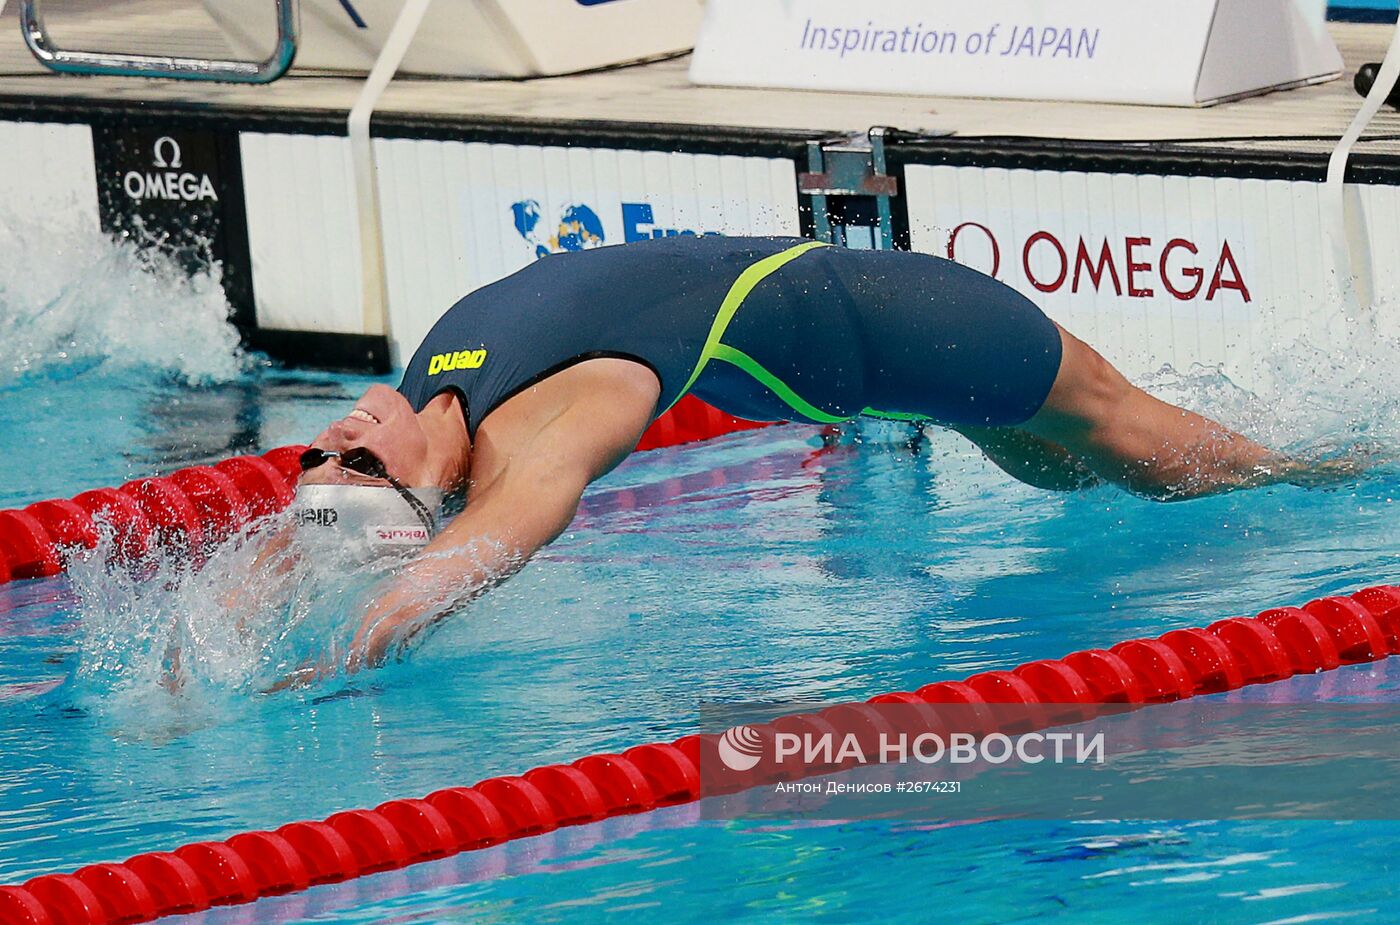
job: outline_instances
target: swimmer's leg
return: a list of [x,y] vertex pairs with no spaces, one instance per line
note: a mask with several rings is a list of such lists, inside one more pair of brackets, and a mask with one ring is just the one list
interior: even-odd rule
[[1101,481],[1092,469],[1061,446],[1017,428],[959,425],[952,428],[978,446],[991,462],[1013,477],[1034,487],[1054,491],[1073,491],[1088,487]]
[[1177,500],[1235,489],[1289,481],[1309,481],[1308,466],[1258,444],[1212,420],[1161,401],[1136,388],[1101,355],[1061,328],[1062,364],[1044,405],[1021,429],[1064,450],[1101,477],[1143,495],[1162,500]]

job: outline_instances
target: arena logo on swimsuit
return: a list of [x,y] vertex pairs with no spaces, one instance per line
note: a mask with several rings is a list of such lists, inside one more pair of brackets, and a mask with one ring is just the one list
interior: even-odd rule
[[483,365],[487,356],[487,350],[483,348],[474,350],[464,350],[448,353],[433,355],[429,362],[428,376],[435,376],[441,373],[462,369],[478,369]]
[[[1019,272],[1039,292],[1052,293],[1068,288],[1071,293],[1085,291],[1102,292],[1110,288],[1115,295],[1138,299],[1157,298],[1156,280],[1174,300],[1189,301],[1202,297],[1211,302],[1228,290],[1235,293],[1247,304],[1252,298],[1243,272],[1228,239],[1222,238],[1218,247],[1205,248],[1185,237],[1171,237],[1163,244],[1146,235],[1126,235],[1120,239],[1096,238],[1080,234],[1073,242],[1041,228],[1028,235],[1019,248]],[[965,221],[953,228],[946,239],[945,256],[998,278],[1002,267],[1002,249],[995,231],[978,221]]]

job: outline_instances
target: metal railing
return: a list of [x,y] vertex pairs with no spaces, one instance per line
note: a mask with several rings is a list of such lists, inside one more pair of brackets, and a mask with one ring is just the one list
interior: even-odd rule
[[298,35],[298,11],[295,0],[275,0],[278,33],[276,44],[269,57],[261,61],[224,60],[189,57],[110,52],[63,50],[56,45],[45,28],[41,8],[41,0],[20,0],[21,27],[25,42],[36,59],[45,66],[57,72],[96,75],[136,76],[247,83],[269,83],[283,76],[291,66],[296,54]]

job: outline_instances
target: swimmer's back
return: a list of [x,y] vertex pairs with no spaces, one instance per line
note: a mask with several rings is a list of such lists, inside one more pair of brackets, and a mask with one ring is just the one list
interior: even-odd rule
[[[662,382],[661,411],[676,400],[695,365],[718,308],[734,279],[755,262],[803,242],[789,238],[739,238],[711,236],[665,239],[545,256],[510,276],[466,295],[437,321],[408,364],[400,391],[419,409],[444,388],[455,388],[467,401],[469,427],[473,435],[481,420],[508,398],[549,375],[582,360],[602,356],[626,357],[646,364]],[[433,358],[485,350],[479,365],[465,368]]]
[[[658,414],[688,390],[733,414],[758,419],[840,420],[871,410],[910,414],[946,422],[1009,423],[1029,417],[1044,398],[1059,362],[1059,337],[1040,311],[1011,289],[950,261],[904,252],[855,251],[821,246],[793,238],[707,237],[670,238],[545,257],[511,276],[467,295],[443,315],[410,361],[400,389],[418,409],[444,388],[458,389],[466,401],[470,430],[510,396],[575,362],[605,356],[631,358],[651,368],[662,382]],[[988,369],[988,350],[1003,360],[1016,382],[1000,382]]]

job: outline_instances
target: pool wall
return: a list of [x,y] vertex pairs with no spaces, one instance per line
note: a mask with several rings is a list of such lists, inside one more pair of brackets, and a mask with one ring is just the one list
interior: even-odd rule
[[[1148,373],[1167,363],[1182,371],[1194,364],[1221,365],[1243,386],[1255,386],[1253,361],[1276,346],[1301,338],[1334,355],[1356,341],[1354,326],[1342,319],[1329,246],[1323,183],[1297,176],[1308,172],[1278,163],[1253,174],[1237,162],[1202,158],[1180,165],[1145,158],[1071,170],[1078,159],[1065,157],[1062,168],[1050,168],[1042,157],[990,156],[986,150],[910,161],[904,171],[913,250],[951,257],[994,275],[1029,296],[1053,318],[1094,345],[1132,376]],[[1369,269],[1376,296],[1375,319],[1381,328],[1394,330],[1400,266],[1382,256],[1400,252],[1400,188],[1387,182],[1352,187],[1376,261]]]
[[684,132],[628,126],[521,124],[478,125],[437,120],[376,118],[375,141],[386,244],[389,338],[369,333],[362,303],[360,253],[350,143],[336,115],[123,107],[119,104],[0,99],[0,165],[18,191],[6,201],[32,212],[75,211],[105,231],[203,240],[220,263],[235,322],[250,331],[252,345],[298,365],[386,370],[412,350],[440,313],[467,292],[508,275],[545,253],[679,234],[801,235],[795,165],[804,139],[789,133]]
[[[238,321],[252,331],[253,344],[305,365],[351,365],[383,370],[411,350],[441,310],[465,293],[520,269],[540,254],[672,234],[798,235],[809,231],[797,182],[802,141],[784,133],[692,134],[656,129],[378,122],[376,140],[385,229],[391,338],[365,334],[349,140],[331,130],[338,120],[294,119],[239,112],[134,111],[87,105],[1,103],[0,133],[7,200],[38,210],[71,209],[108,231],[128,228],[131,215],[207,230]],[[1323,155],[1277,154],[1246,159],[1106,144],[1053,146],[1031,140],[1003,143],[950,140],[891,143],[890,159],[903,193],[893,199],[901,242],[917,251],[953,257],[1010,283],[1133,374],[1171,363],[1222,365],[1248,386],[1253,356],[1280,337],[1307,337],[1324,349],[1351,335],[1320,307],[1336,302],[1322,197]],[[1381,256],[1400,250],[1400,162],[1360,164],[1350,194],[1360,207],[1371,252]],[[1400,265],[1377,258],[1368,283],[1388,321],[1400,289]]]

